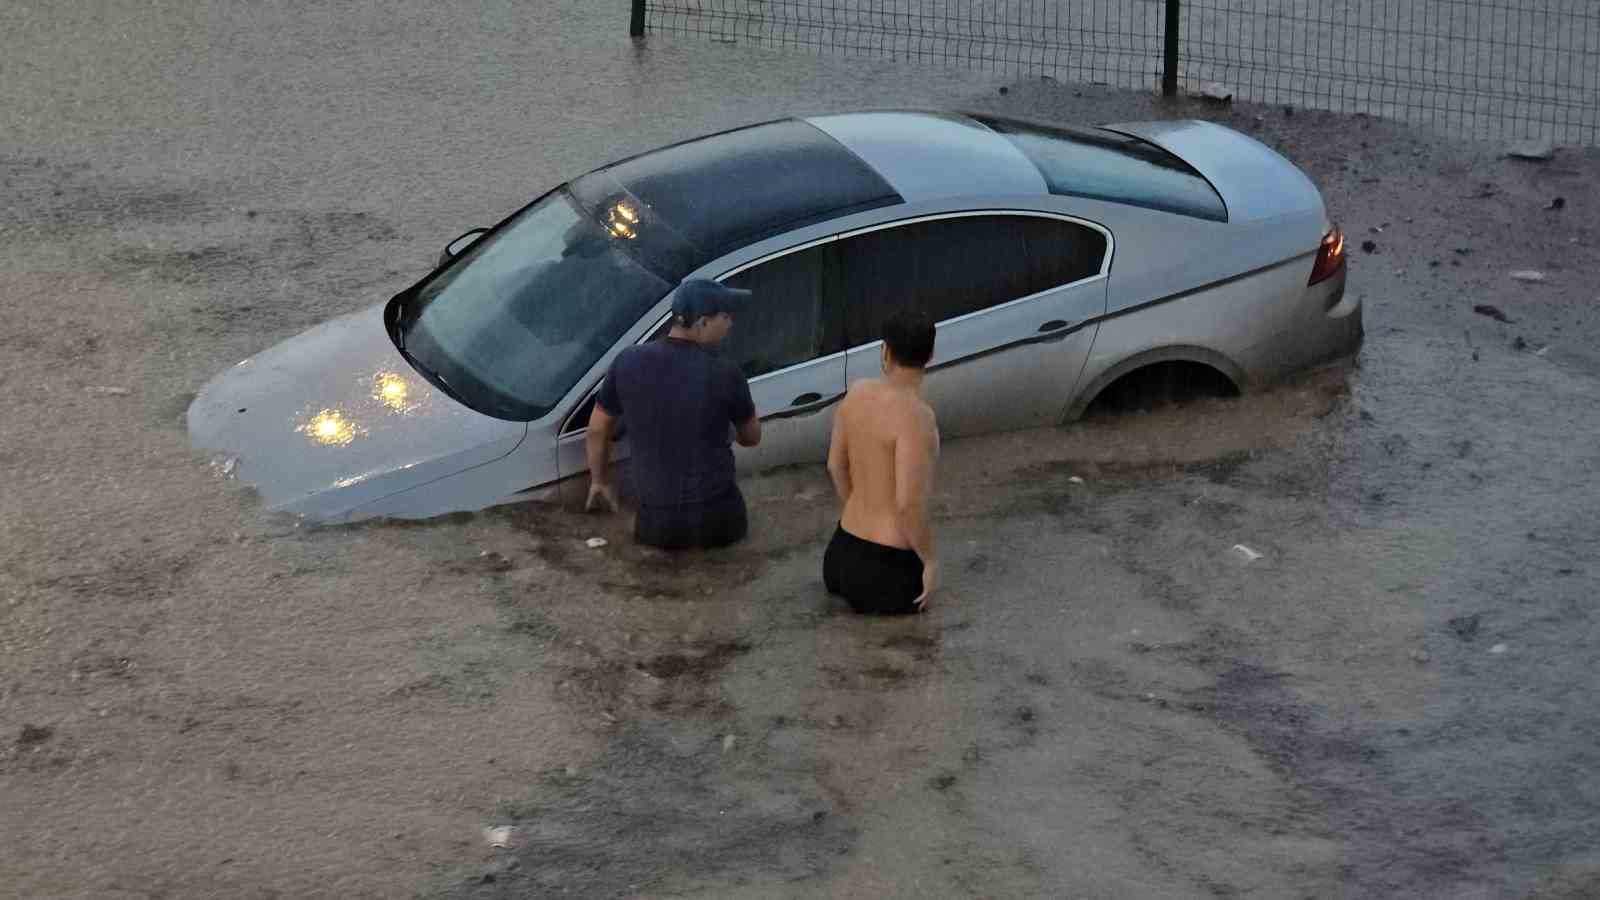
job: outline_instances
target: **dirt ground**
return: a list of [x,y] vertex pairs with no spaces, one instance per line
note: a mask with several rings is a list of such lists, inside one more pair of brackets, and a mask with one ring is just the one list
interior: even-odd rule
[[[0,11],[0,466],[0,895],[23,897],[1587,897],[1600,896],[1600,681],[1595,614],[1600,152],[1566,147],[1542,164],[1504,158],[1501,146],[1448,142],[1375,119],[1181,103],[1099,89],[671,41],[631,46],[616,16],[578,3],[276,6],[167,1],[113,9],[13,2]],[[1204,115],[1259,135],[1310,171],[1353,241],[1351,288],[1365,298],[1368,338],[1359,360],[1264,394],[947,444],[936,514],[949,585],[932,612],[915,620],[862,621],[825,596],[817,570],[835,509],[820,467],[750,478],[753,538],[733,551],[670,557],[632,547],[624,521],[527,505],[421,523],[311,529],[272,517],[188,450],[182,415],[194,391],[220,369],[328,317],[379,302],[422,274],[445,240],[600,162],[676,138],[778,115],[884,105],[956,106],[1089,121]],[[509,848],[491,848],[483,829],[510,825]]]

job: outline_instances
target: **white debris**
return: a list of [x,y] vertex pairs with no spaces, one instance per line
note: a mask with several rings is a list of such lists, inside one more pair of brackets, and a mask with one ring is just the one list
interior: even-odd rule
[[1229,102],[1233,99],[1234,90],[1219,82],[1206,82],[1201,87],[1200,96],[1206,99],[1221,102]]
[[515,840],[515,829],[511,826],[499,826],[495,827],[485,827],[482,834],[491,847],[504,849],[513,847]]
[[1510,277],[1515,280],[1522,282],[1535,283],[1543,283],[1547,280],[1547,276],[1542,272],[1535,270],[1519,270],[1510,273]]
[[1242,543],[1233,546],[1232,549],[1241,556],[1248,562],[1253,562],[1262,558],[1265,555]]
[[736,736],[730,733],[725,736],[722,742],[722,749],[724,753],[731,751],[734,747],[736,743]]
[[1507,652],[1509,648],[1505,643],[1497,643],[1489,649],[1488,653],[1498,655],[1503,654]]
[[1530,160],[1550,160],[1554,154],[1554,142],[1546,138],[1532,138],[1514,144],[1509,151],[1509,155],[1518,158]]
[[606,539],[599,537],[591,537],[585,541],[586,546],[591,549],[597,549],[602,548],[608,545],[608,541]]
[[122,387],[108,386],[87,386],[83,389],[85,393],[94,395],[111,396],[127,396],[131,394],[130,389]]
[[1074,484],[1084,484],[1085,480],[1081,477],[1077,476],[1070,476],[1068,482]]
[[1542,357],[1546,356],[1552,348],[1552,345],[1546,345],[1534,353],[1535,356]]

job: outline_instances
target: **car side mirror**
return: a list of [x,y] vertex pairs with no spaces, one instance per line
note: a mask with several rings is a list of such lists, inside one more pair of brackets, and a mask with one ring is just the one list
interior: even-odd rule
[[437,266],[442,267],[458,256],[490,229],[483,227],[478,227],[469,230],[451,241],[446,245],[439,258]]

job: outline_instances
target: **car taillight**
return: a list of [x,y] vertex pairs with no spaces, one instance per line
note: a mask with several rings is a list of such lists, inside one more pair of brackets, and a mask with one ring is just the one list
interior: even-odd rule
[[1345,240],[1341,230],[1335,225],[1322,239],[1308,285],[1314,285],[1336,274],[1345,265]]

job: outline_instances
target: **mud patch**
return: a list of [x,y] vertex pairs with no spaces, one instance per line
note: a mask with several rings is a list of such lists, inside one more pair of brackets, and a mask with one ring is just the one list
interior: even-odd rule
[[677,653],[659,655],[637,664],[638,668],[659,679],[688,678],[704,682],[710,680],[736,657],[750,651],[751,645],[743,641],[713,642],[694,655]]
[[1235,451],[1210,459],[1186,461],[1158,460],[1140,462],[1088,459],[1063,459],[1039,463],[1020,470],[1015,477],[1016,482],[1063,481],[1074,475],[1105,482],[1131,481],[1146,482],[1155,477],[1200,477],[1213,484],[1225,484],[1234,480],[1242,468],[1256,458],[1256,451]]
[[40,579],[35,582],[37,587],[62,590],[84,601],[135,600],[155,600],[171,595],[187,576],[193,564],[193,555],[172,556],[123,551],[114,555],[110,563],[100,568],[89,569]]
[[106,259],[116,270],[130,270],[174,283],[193,283],[213,278],[237,275],[247,271],[256,264],[256,255],[240,247],[209,246],[193,249],[142,247],[127,247],[116,249],[107,255]]
[[504,808],[504,821],[516,827],[521,844],[505,855],[517,863],[515,869],[503,863],[454,887],[447,895],[458,898],[551,896],[620,897],[675,893],[684,886],[713,880],[794,885],[824,875],[853,848],[857,833],[842,822],[813,776],[794,772],[774,777],[772,771],[745,770],[737,758],[730,761],[719,740],[689,741],[657,727],[635,727],[618,734],[586,778],[568,774],[546,780],[533,796]]

